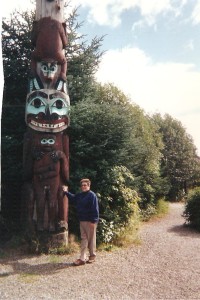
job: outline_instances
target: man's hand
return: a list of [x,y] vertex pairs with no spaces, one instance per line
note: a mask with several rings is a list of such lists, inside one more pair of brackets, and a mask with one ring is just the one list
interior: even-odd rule
[[64,192],[68,192],[68,186],[63,185],[62,187]]

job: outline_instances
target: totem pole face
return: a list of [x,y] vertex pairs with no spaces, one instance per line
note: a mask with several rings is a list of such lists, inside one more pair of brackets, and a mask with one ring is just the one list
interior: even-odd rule
[[60,72],[57,62],[50,62],[42,61],[40,64],[39,69],[41,70],[37,73],[39,73],[42,81],[52,81],[55,77],[57,78],[59,73],[57,72]]
[[57,90],[63,92],[67,94],[67,86],[66,81],[63,80],[59,78],[61,71],[61,65],[56,62],[57,61],[51,60],[43,60],[45,61],[37,62],[36,65],[36,69],[37,75],[34,77],[29,79],[29,83],[28,90],[29,93],[34,91],[36,90],[47,89],[51,89]]
[[26,113],[25,120],[28,126],[37,131],[48,132],[60,132],[67,128],[69,124],[69,119],[70,105],[69,96],[62,92],[54,90],[42,89],[37,91],[34,91],[27,96],[26,107]]

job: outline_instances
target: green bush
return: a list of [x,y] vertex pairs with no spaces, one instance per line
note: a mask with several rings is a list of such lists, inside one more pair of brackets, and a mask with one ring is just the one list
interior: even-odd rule
[[156,206],[157,213],[156,213],[158,217],[161,217],[165,215],[169,212],[169,202],[162,198],[163,199],[159,199]]
[[124,232],[126,228],[130,226],[130,222],[134,219],[139,221],[139,210],[138,203],[140,199],[137,194],[133,187],[134,178],[126,167],[122,166],[117,166],[109,170],[104,178],[104,182],[101,187],[98,191],[98,197],[100,204],[100,221],[98,227],[97,237],[98,243],[111,243],[119,237]]
[[149,203],[149,204],[146,205],[146,208],[140,210],[140,213],[141,221],[145,222],[149,221],[152,217],[152,216],[156,215],[157,211],[156,209],[156,205],[154,204]]
[[162,198],[158,200],[156,204],[147,204],[146,208],[140,210],[141,221],[145,222],[149,221],[152,217],[156,216],[157,217],[161,217],[168,213],[169,209],[169,203],[165,200]]
[[183,215],[186,220],[186,223],[200,231],[200,188],[198,187],[189,192]]

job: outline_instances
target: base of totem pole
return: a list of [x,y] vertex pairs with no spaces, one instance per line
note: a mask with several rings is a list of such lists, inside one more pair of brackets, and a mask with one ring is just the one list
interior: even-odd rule
[[67,246],[68,244],[68,225],[66,221],[59,221],[57,225],[57,229],[58,231],[53,232],[49,232],[48,229],[48,210],[47,203],[45,207],[44,220],[44,231],[38,231],[37,228],[36,221],[37,223],[36,210],[36,205],[34,208],[34,216],[35,228],[34,233],[35,231],[36,243],[35,248],[36,248],[35,252],[48,252],[52,251],[56,252],[56,249],[59,250],[59,248],[63,248]]
[[33,253],[53,253],[58,254],[64,251],[66,249],[64,248],[68,246],[68,232],[67,230],[63,232],[54,232],[52,233],[47,231],[39,232],[37,230],[29,243],[29,250]]
[[49,244],[48,242],[49,248],[55,248],[64,247],[68,245],[68,231],[64,231],[66,232],[56,233],[54,233],[49,236]]

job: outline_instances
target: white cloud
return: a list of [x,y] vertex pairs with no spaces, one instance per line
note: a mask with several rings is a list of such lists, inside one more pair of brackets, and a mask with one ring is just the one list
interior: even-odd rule
[[1,13],[2,17],[9,17],[11,12],[12,12],[16,9],[17,10],[23,11],[33,9],[35,8],[35,4],[29,0],[24,1],[22,0],[14,0],[16,1],[10,0],[6,0],[6,2],[5,4],[2,0],[1,3]]
[[[167,113],[184,122],[185,125],[195,140],[195,143],[200,151],[200,140],[197,141],[200,125],[200,88],[199,84],[200,80],[200,72],[196,71],[194,65],[190,64],[183,64],[170,62],[164,63],[154,63],[148,55],[143,51],[137,48],[123,48],[125,49],[108,51],[104,56],[99,69],[96,75],[97,79],[102,83],[111,82],[117,86],[136,103],[148,113],[153,113],[158,112],[162,114]],[[199,111],[199,114],[195,113],[195,118],[196,122],[195,126],[191,125],[191,121],[195,112]]]
[[155,23],[156,16],[162,13],[173,12],[175,16],[179,15],[182,8],[188,0],[177,0],[174,4],[174,0],[100,0],[102,1],[96,0],[75,0],[74,4],[89,8],[89,21],[98,23],[100,25],[108,25],[114,27],[118,26],[121,22],[121,14],[125,11],[129,9],[134,9],[138,8],[140,11],[141,17],[146,20],[147,25],[153,26],[151,25]]
[[185,50],[193,51],[194,49],[194,40],[192,39],[190,40],[186,43],[184,49],[185,47]]
[[133,24],[132,29],[133,31],[137,31],[137,29],[141,29],[147,26],[149,27],[153,27],[155,33],[157,30],[157,26],[155,18],[154,18],[150,16],[146,17],[145,19],[141,19]]
[[195,25],[200,23],[200,0],[197,0],[197,1],[192,14],[192,18],[193,22]]

